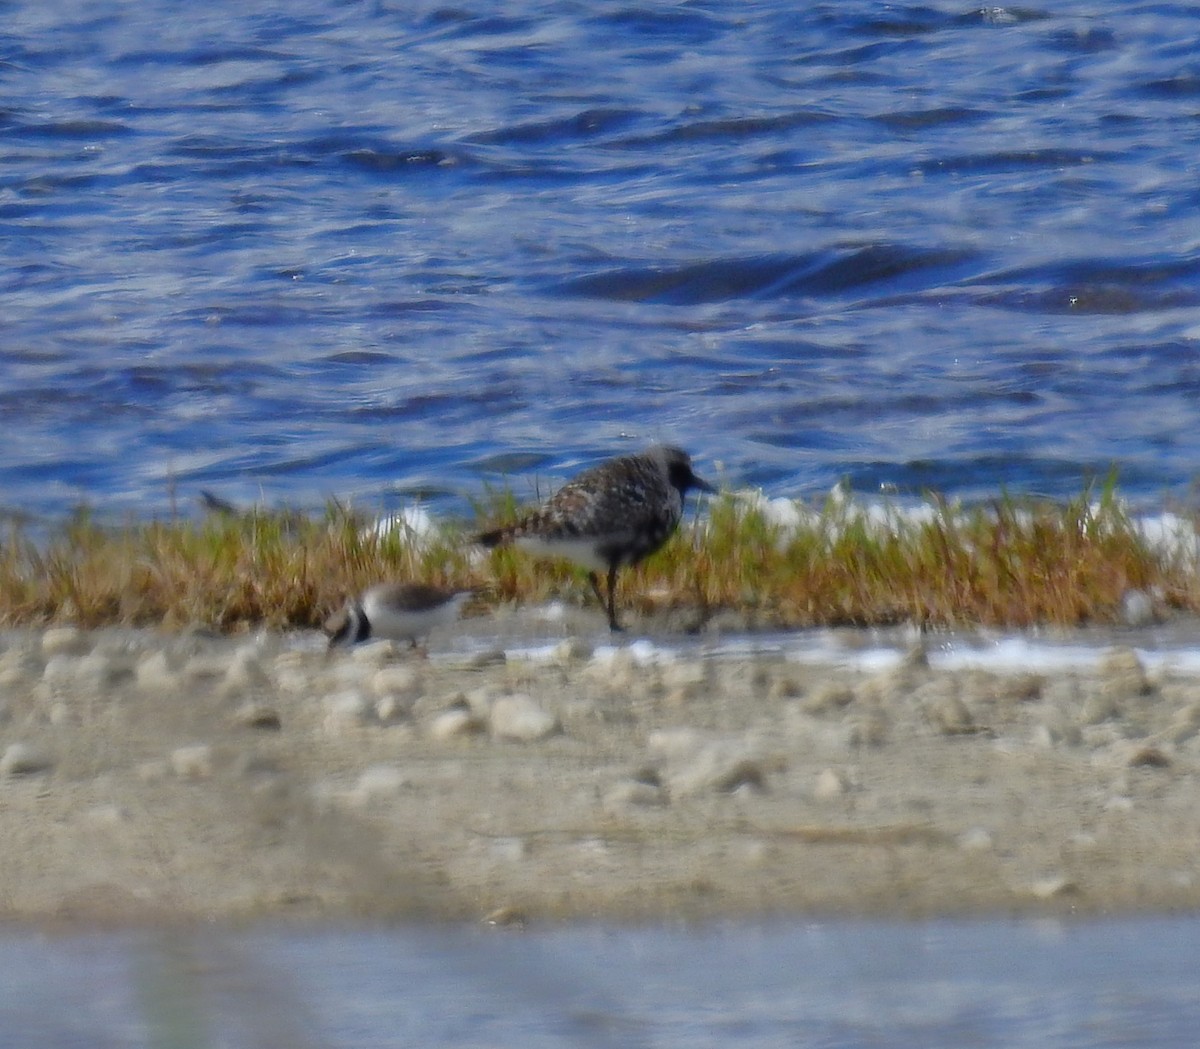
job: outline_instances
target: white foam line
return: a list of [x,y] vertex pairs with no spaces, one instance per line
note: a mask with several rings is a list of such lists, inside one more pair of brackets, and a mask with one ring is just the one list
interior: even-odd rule
[[[836,668],[866,673],[884,672],[900,665],[919,638],[906,632],[868,638],[829,631],[722,637],[713,640],[681,639],[670,641],[635,637],[616,643],[606,641],[596,645],[590,660],[600,665],[623,657],[640,666],[661,666],[680,661],[705,659],[736,660],[772,657],[804,665]],[[1190,645],[1190,639],[1177,638],[1147,645],[1120,638],[1043,639],[1012,635],[990,639],[977,636],[951,637],[926,637],[928,663],[935,669],[946,671],[979,670],[998,674],[1091,672],[1097,670],[1115,647],[1132,648],[1146,669],[1200,677],[1200,644]],[[472,652],[500,648],[511,661],[546,663],[557,658],[564,638],[538,638],[507,645],[500,639],[475,638],[465,647]]]
[[928,652],[929,664],[937,669],[952,670],[980,669],[999,673],[1045,672],[1062,672],[1094,669],[1102,659],[1105,650],[1091,645],[1059,645],[1031,643],[1023,639],[1015,638],[1002,640],[984,648],[971,647],[953,648]]
[[1200,676],[1200,650],[1189,649],[1180,651],[1158,652],[1135,650],[1147,668],[1158,670],[1167,670],[1186,675],[1195,675]]

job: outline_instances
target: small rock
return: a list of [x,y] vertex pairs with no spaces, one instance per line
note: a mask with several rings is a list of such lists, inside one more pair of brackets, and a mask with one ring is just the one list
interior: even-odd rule
[[836,714],[853,702],[855,695],[853,690],[849,686],[832,682],[825,682],[815,688],[812,694],[801,703],[802,709],[807,713],[814,715],[823,715]]
[[72,625],[47,629],[42,635],[41,644],[43,656],[49,658],[58,655],[78,655],[87,648],[87,641],[82,631]]
[[1138,745],[1132,750],[1126,762],[1129,767],[1165,768],[1170,766],[1171,760],[1169,756],[1158,747],[1151,745]]
[[350,793],[349,800],[358,805],[366,805],[377,801],[396,797],[410,786],[410,777],[399,766],[387,764],[372,765],[362,772]]
[[[581,670],[582,676],[613,693],[627,695],[635,691],[645,695],[647,669],[639,665],[633,653],[627,648],[613,650],[602,648],[597,650]],[[657,684],[658,676],[656,669],[651,676]]]
[[1121,617],[1125,624],[1132,627],[1143,627],[1153,624],[1156,620],[1155,606],[1152,596],[1145,591],[1137,589],[1129,589],[1123,596],[1121,602]]
[[9,776],[23,776],[48,771],[53,763],[46,753],[36,746],[20,742],[16,742],[9,745],[0,757],[0,775]]
[[506,693],[500,688],[494,685],[485,685],[470,690],[462,695],[462,700],[471,711],[477,716],[485,719],[489,717],[492,705],[498,698]]
[[5,652],[0,658],[0,688],[16,688],[26,686],[33,680],[41,676],[43,669],[42,661],[25,648],[14,648]]
[[570,637],[558,643],[552,651],[551,656],[552,661],[561,666],[569,666],[585,662],[591,658],[594,650],[590,644],[578,637]]
[[271,672],[271,676],[280,691],[295,694],[303,694],[311,691],[314,675],[314,661],[310,652],[293,650],[280,653],[274,659]]
[[1153,687],[1148,680],[1143,666],[1135,651],[1129,648],[1117,648],[1106,655],[1099,668],[1103,691],[1116,700],[1146,696],[1153,692]]
[[[767,688],[768,699],[777,700],[793,699],[804,695],[804,687],[790,675],[784,675],[771,682]],[[831,685],[821,686],[821,691],[835,687]]]
[[224,696],[233,696],[266,688],[269,684],[269,678],[261,663],[259,650],[256,646],[248,645],[240,648],[236,651],[223,677],[220,690]]
[[705,792],[732,793],[743,788],[759,792],[765,789],[766,777],[765,762],[756,754],[748,750],[744,743],[719,740],[708,743],[687,758],[678,758],[668,763],[667,778],[672,796],[686,796]]
[[1041,675],[1033,673],[1024,673],[1005,677],[999,687],[999,696],[1007,701],[1024,703],[1042,700],[1046,684],[1045,680]]
[[169,756],[169,765],[173,774],[181,779],[196,780],[211,778],[213,769],[213,754],[212,747],[206,744],[195,744],[174,749]]
[[97,650],[80,658],[76,667],[76,675],[77,683],[89,689],[107,689],[131,677],[133,673],[129,660],[124,655],[107,653]]
[[647,747],[653,755],[664,758],[669,761],[690,756],[705,745],[706,739],[698,730],[686,727],[678,727],[652,731],[647,738]]
[[992,834],[984,828],[974,827],[965,831],[958,837],[957,842],[959,848],[967,852],[979,852],[990,851],[994,846],[994,840]]
[[1167,731],[1167,738],[1176,745],[1181,744],[1193,738],[1200,730],[1200,702],[1193,702],[1177,710]]
[[494,910],[481,919],[481,923],[497,928],[505,928],[519,931],[525,928],[527,924],[527,917],[520,909],[510,906],[504,906]]
[[544,710],[530,697],[524,693],[498,697],[492,704],[489,716],[492,737],[497,739],[522,742],[530,742],[544,739],[561,731],[558,719]]
[[147,655],[137,663],[134,674],[137,687],[144,691],[157,693],[175,689],[178,684],[177,670],[165,652],[158,650]]
[[96,805],[84,810],[81,814],[82,820],[95,827],[102,828],[111,828],[129,821],[130,815],[127,810],[116,804],[109,803]]
[[1120,716],[1121,710],[1116,698],[1108,689],[1088,693],[1079,711],[1079,723],[1084,726],[1094,726]]
[[477,734],[483,731],[485,722],[464,705],[451,708],[436,715],[429,723],[427,733],[430,738],[439,741],[443,741]]
[[1082,742],[1082,732],[1078,725],[1073,724],[1061,718],[1049,717],[1044,721],[1034,726],[1031,739],[1034,744],[1041,747],[1050,748],[1058,746],[1079,746]]
[[1029,893],[1037,899],[1047,900],[1066,895],[1072,895],[1080,892],[1080,887],[1075,881],[1065,874],[1057,874],[1038,879],[1029,886]]
[[156,783],[166,779],[170,772],[169,763],[164,759],[152,759],[138,764],[134,771],[135,775],[142,783]]
[[953,693],[944,693],[929,700],[924,707],[924,714],[930,725],[943,735],[960,735],[974,733],[978,730],[970,710],[959,696]]
[[349,660],[361,666],[381,666],[395,659],[405,651],[394,641],[386,639],[366,642],[353,646],[349,651]]
[[646,782],[639,779],[622,780],[613,786],[604,796],[602,802],[604,808],[611,811],[632,807],[656,807],[666,805],[668,801],[667,795],[660,784]]
[[462,662],[463,668],[471,670],[477,670],[507,663],[507,657],[503,649],[496,648],[474,653]]
[[232,716],[234,724],[254,729],[270,731],[279,731],[281,727],[281,719],[277,710],[269,705],[259,702],[248,702],[237,709]]
[[1053,677],[1043,682],[1041,690],[1041,698],[1046,704],[1073,711],[1079,706],[1082,693],[1080,682],[1074,675]]
[[386,725],[393,725],[406,719],[410,716],[413,705],[413,700],[394,695],[388,695],[378,700],[374,707],[375,716],[380,723]]
[[219,657],[213,654],[197,653],[189,658],[180,671],[181,675],[191,682],[196,684],[213,682],[224,677],[228,670],[227,664]]
[[668,695],[670,701],[677,704],[694,700],[711,689],[711,683],[708,664],[703,661],[686,661],[667,666],[661,673],[661,685]]
[[421,674],[411,666],[396,664],[380,668],[371,678],[370,688],[377,697],[390,697],[414,699],[420,695],[422,690]]
[[76,674],[80,659],[76,656],[62,653],[58,653],[51,656],[47,661],[43,670],[42,677],[43,684],[50,689],[64,688],[73,685],[76,680]]
[[813,789],[813,796],[818,799],[827,800],[842,796],[850,791],[852,787],[852,783],[849,777],[838,770],[827,767],[817,774]]
[[888,717],[880,707],[872,706],[850,721],[847,726],[847,742],[852,746],[862,746],[879,747],[886,743],[890,728],[890,722]]
[[324,709],[323,726],[327,732],[334,734],[365,725],[373,720],[373,710],[365,695],[356,690],[347,690],[326,696],[323,703]]

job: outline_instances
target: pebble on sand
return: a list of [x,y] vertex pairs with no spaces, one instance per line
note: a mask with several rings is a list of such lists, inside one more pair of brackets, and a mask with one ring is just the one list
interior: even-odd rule
[[42,655],[48,659],[56,655],[78,655],[88,648],[88,640],[85,634],[74,626],[52,627],[43,632],[41,638]]
[[197,780],[210,778],[213,771],[213,751],[211,746],[206,744],[195,744],[176,748],[169,756],[170,770],[180,779]]
[[1100,676],[1103,683],[1102,688],[1107,695],[1118,701],[1150,695],[1154,689],[1136,652],[1129,648],[1118,648],[1107,654],[1100,666]]
[[551,652],[551,660],[559,666],[571,666],[585,662],[591,658],[594,650],[590,644],[578,637],[569,637],[558,643]]
[[136,665],[134,673],[136,683],[139,688],[149,693],[159,693],[177,688],[178,676],[178,669],[165,651],[157,650],[143,657]]
[[327,733],[334,735],[365,725],[374,720],[374,710],[364,693],[354,689],[349,689],[325,697],[323,703],[324,712],[323,727]]
[[379,801],[391,799],[397,796],[410,786],[410,776],[401,767],[390,764],[371,765],[362,771],[347,798],[352,804],[363,806]]
[[280,715],[274,707],[258,701],[250,701],[239,707],[232,716],[233,724],[254,729],[268,731],[279,731],[282,726]]
[[489,714],[490,731],[494,739],[521,742],[532,742],[542,740],[559,732],[562,728],[557,718],[545,710],[527,694],[519,693],[499,697],[492,702]]
[[1136,589],[1130,589],[1123,594],[1121,601],[1121,616],[1126,625],[1132,627],[1144,627],[1153,624],[1156,620],[1155,602],[1152,596],[1144,590]]
[[813,797],[822,800],[829,800],[845,795],[854,788],[854,783],[850,776],[844,772],[827,766],[817,774],[813,789]]
[[618,782],[603,795],[602,804],[606,810],[617,811],[630,807],[656,807],[666,805],[669,800],[661,784],[649,782],[642,779],[631,778]]
[[420,673],[414,667],[403,665],[389,665],[381,668],[372,675],[370,682],[371,691],[379,698],[392,697],[415,699],[422,693],[422,682]]
[[256,646],[246,645],[236,651],[224,675],[221,685],[221,693],[226,696],[234,696],[267,688],[271,681],[261,663],[260,652]]
[[24,776],[49,771],[52,766],[52,762],[48,754],[36,746],[22,742],[15,742],[8,745],[0,759],[0,775],[9,776]]
[[1079,893],[1081,889],[1078,883],[1067,875],[1063,874],[1055,874],[1036,880],[1028,886],[1028,893],[1039,900],[1048,900],[1067,895],[1073,895]]
[[[801,707],[806,713],[816,715],[829,715],[839,713],[855,699],[854,691],[848,685],[838,682],[826,682],[817,687],[812,693],[802,701]],[[781,694],[794,696],[795,692],[788,691]],[[783,681],[775,683],[779,686],[784,685]]]
[[972,734],[978,730],[973,717],[965,702],[956,693],[943,691],[926,701],[923,708],[926,719],[934,729],[944,735],[961,735]]
[[486,723],[464,702],[441,712],[432,718],[426,730],[429,738],[439,741],[444,741],[478,734],[485,730]]
[[739,738],[708,738],[692,730],[680,729],[651,733],[648,739],[650,752],[665,759],[664,777],[673,798],[708,792],[730,793],[744,789],[759,791],[765,790],[769,762],[749,743]]
[[1157,746],[1147,744],[1135,745],[1128,756],[1126,763],[1130,768],[1168,768],[1171,764],[1171,759],[1167,753]]
[[972,827],[960,834],[957,839],[957,844],[960,849],[966,852],[988,852],[994,848],[994,838],[991,832],[982,827]]

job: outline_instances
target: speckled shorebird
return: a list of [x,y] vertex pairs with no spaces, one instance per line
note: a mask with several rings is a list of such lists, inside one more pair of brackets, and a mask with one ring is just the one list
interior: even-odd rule
[[[558,490],[543,506],[514,524],[481,533],[476,539],[487,548],[509,543],[537,555],[566,558],[588,568],[591,587],[607,613],[610,630],[620,631],[615,609],[615,585],[619,567],[633,565],[661,547],[681,521],[684,497],[689,490],[715,491],[712,486],[695,475],[688,454],[672,446],[655,446],[641,453],[614,458],[587,470]],[[601,592],[597,572],[607,571],[607,601]]]
[[465,603],[473,594],[474,590],[450,590],[419,583],[380,584],[370,587],[359,597],[351,600],[326,623],[325,627],[330,636],[329,646],[349,645],[373,639],[409,640],[414,648],[436,627],[457,621]]

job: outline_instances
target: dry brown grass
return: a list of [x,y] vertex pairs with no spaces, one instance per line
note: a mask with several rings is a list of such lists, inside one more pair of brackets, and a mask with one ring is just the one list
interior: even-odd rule
[[[805,523],[786,531],[754,507],[727,495],[712,500],[706,522],[691,521],[653,558],[622,576],[621,601],[650,607],[680,607],[706,614],[723,609],[742,609],[753,622],[783,626],[912,622],[935,626],[977,624],[1018,627],[1040,624],[1073,625],[1117,621],[1123,596],[1132,588],[1154,593],[1163,609],[1200,613],[1200,586],[1191,552],[1155,550],[1141,537],[1111,485],[1096,493],[1090,489],[1066,504],[1004,498],[967,510],[931,497],[924,515],[890,514],[887,528],[854,503],[835,500],[810,508]],[[536,561],[508,548],[483,556],[468,538],[483,523],[511,519],[517,509],[511,492],[501,492],[476,510],[477,520],[451,525],[433,541],[395,533],[379,539],[356,517],[335,507],[319,519],[261,512],[103,528],[83,513],[37,543],[14,528],[0,538],[0,624],[11,626],[71,622],[81,626],[206,624],[221,629],[316,626],[350,594],[383,579],[418,579],[442,585],[484,585],[489,601],[538,601],[582,576],[567,564]]]

